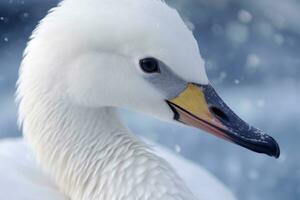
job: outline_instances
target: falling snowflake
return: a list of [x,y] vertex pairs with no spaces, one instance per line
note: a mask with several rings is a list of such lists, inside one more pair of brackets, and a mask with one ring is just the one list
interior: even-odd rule
[[178,154],[179,153],[181,152],[181,148],[180,145],[175,145],[175,150]]
[[238,18],[240,22],[247,24],[251,22],[253,18],[252,14],[248,11],[246,10],[240,10],[238,13]]

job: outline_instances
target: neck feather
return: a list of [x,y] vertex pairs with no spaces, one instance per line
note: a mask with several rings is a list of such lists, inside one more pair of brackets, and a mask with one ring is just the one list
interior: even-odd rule
[[25,136],[31,144],[39,162],[45,171],[50,174],[64,193],[71,197],[72,200],[95,200],[101,199],[105,200],[120,199],[154,199],[194,199],[181,180],[166,162],[153,154],[144,144],[130,133],[122,124],[114,108],[103,108],[95,109],[72,106],[61,103],[53,103],[50,99],[34,98],[34,95],[30,95],[29,98],[25,96],[21,101],[20,106],[20,112],[23,123],[23,131]]

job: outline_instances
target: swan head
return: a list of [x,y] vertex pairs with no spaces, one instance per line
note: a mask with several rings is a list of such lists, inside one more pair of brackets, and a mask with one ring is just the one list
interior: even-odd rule
[[39,50],[35,54],[35,62],[38,63],[40,58],[48,64],[40,63],[37,73],[43,74],[41,82],[49,87],[61,88],[60,94],[72,104],[96,109],[102,107],[118,107],[146,113],[167,121],[183,123],[194,127],[203,129],[217,136],[257,152],[279,157],[279,148],[274,139],[256,128],[250,126],[234,114],[218,95],[209,82],[205,71],[204,62],[200,54],[198,45],[192,33],[176,11],[159,0],[128,0],[120,2],[112,1],[102,1],[88,0],[88,3],[83,4],[76,0],[64,0],[58,8],[47,16],[37,30],[34,38],[29,45],[27,50],[28,58],[33,54],[29,51],[34,48]]

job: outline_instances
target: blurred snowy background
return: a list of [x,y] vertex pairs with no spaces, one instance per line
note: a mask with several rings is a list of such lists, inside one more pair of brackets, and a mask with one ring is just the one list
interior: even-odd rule
[[[300,0],[262,0],[258,1],[240,0],[168,0],[167,2],[176,8],[194,31],[200,46],[202,55],[207,61],[206,66],[210,79],[226,102],[245,120],[265,130],[277,139],[281,146],[282,154],[281,158],[277,160],[250,152],[239,147],[220,140],[197,130],[183,127],[175,127],[144,116],[124,111],[123,116],[133,130],[141,135],[147,136],[207,168],[233,190],[238,197],[243,200],[300,200],[300,108],[299,104],[300,100]],[[14,91],[18,72],[18,68],[27,39],[38,22],[46,14],[48,9],[57,4],[57,0],[0,0],[0,138],[17,137],[21,135],[16,126],[16,107],[14,103]]]

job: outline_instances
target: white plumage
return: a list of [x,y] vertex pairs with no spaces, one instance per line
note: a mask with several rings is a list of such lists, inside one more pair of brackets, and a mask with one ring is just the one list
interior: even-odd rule
[[230,200],[235,198],[214,177],[204,170],[160,147],[155,154],[148,146],[131,134],[119,119],[116,109],[122,107],[153,115],[167,121],[173,121],[173,115],[164,100],[166,94],[149,84],[137,65],[140,58],[151,56],[156,57],[172,68],[173,72],[185,80],[204,84],[208,83],[204,67],[204,62],[199,53],[197,42],[176,11],[170,8],[163,2],[156,0],[126,0],[122,1],[94,0],[81,1],[77,0],[65,0],[44,19],[34,33],[25,53],[21,68],[18,85],[19,119],[24,135],[32,149],[32,152],[22,140],[1,142],[0,148],[0,173],[0,198],[13,200],[30,199],[115,200],[186,200],[203,199],[207,200],[222,199]]
[[[41,170],[35,161],[34,156],[25,141],[21,139],[15,139],[11,140],[5,140],[1,142],[0,147],[0,184],[1,188],[0,193],[0,199],[19,200],[40,200],[41,196],[45,200],[66,200],[68,199],[57,187],[45,173],[41,171]],[[183,179],[187,184],[188,186],[198,199],[213,200],[217,200],[221,198],[225,200],[235,200],[234,196],[228,189],[206,170],[195,164],[178,156],[166,149],[148,141],[146,142],[154,148],[154,153],[162,157],[173,166],[176,171]]]

